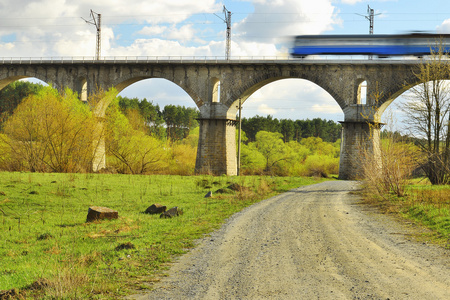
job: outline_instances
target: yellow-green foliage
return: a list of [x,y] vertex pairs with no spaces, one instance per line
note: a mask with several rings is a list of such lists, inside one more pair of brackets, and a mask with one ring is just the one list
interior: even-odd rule
[[3,146],[8,145],[10,155],[8,160],[2,162],[7,164],[2,166],[5,169],[62,172],[75,172],[89,170],[93,157],[93,151],[92,147],[95,119],[89,108],[78,100],[77,95],[67,88],[62,95],[51,87],[44,87],[37,94],[28,96],[21,102],[12,115],[5,123],[3,127],[4,137],[1,142]]
[[168,168],[166,173],[170,174],[185,175],[194,175],[197,148],[187,144],[174,144],[171,149],[171,153],[172,155],[169,163]]
[[240,157],[241,165],[241,174],[263,174],[266,163],[264,156],[258,150],[254,142],[247,145],[243,144],[241,146],[241,159]]
[[139,130],[134,129],[127,118],[121,112],[116,101],[112,102],[106,113],[107,124],[106,137],[106,144],[108,164],[117,171],[121,173],[142,174],[161,171],[167,167],[167,150],[164,146],[163,142],[154,137],[150,136]]
[[[75,93],[67,89],[63,94],[50,87],[45,87],[38,93],[25,98],[3,127],[3,133],[0,137],[0,169],[5,170],[56,172],[76,172],[91,171],[94,163],[102,163],[97,154],[102,152],[103,146],[106,151],[106,163],[109,171],[130,174],[171,174],[190,175],[194,173],[197,148],[199,137],[199,127],[191,129],[188,135],[176,143],[161,139],[151,134],[138,110],[127,110],[125,114],[120,110],[116,90],[98,91],[89,97],[87,105],[81,102]],[[256,142],[244,144],[247,139],[242,131],[241,164],[241,174],[264,174],[288,176],[293,175],[316,175],[327,176],[332,173],[337,173],[339,145],[324,142],[319,138],[312,137],[303,139],[300,143],[294,142],[284,143],[280,133],[261,131],[256,134]]]
[[262,131],[256,135],[257,142],[242,145],[241,152],[241,170],[243,174],[267,174],[283,176],[320,176],[327,177],[331,174],[338,174],[340,145],[339,141],[334,143],[323,142],[321,138],[313,137],[303,139],[300,143],[293,141],[284,144],[281,134]]
[[364,149],[362,151],[362,166],[366,188],[370,190],[372,195],[383,198],[389,198],[392,193],[398,196],[404,196],[407,183],[411,176],[413,171],[417,166],[419,160],[417,147],[412,144],[397,142],[393,138],[382,139],[379,157],[373,155],[372,151]]
[[331,156],[317,154],[313,154],[315,155],[308,156],[304,164],[305,169],[297,175],[304,176],[319,176],[326,177],[330,174],[337,174],[339,170],[339,158]]

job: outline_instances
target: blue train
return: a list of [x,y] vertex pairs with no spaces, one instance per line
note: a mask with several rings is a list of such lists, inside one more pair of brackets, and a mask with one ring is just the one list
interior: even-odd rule
[[450,34],[411,33],[413,34],[391,35],[310,35],[296,36],[294,40],[294,45],[291,51],[291,55],[295,57],[305,57],[309,55],[375,55],[380,57],[401,56],[415,56],[419,57],[430,54],[430,49],[434,48],[441,40],[444,48],[444,52],[450,53]]

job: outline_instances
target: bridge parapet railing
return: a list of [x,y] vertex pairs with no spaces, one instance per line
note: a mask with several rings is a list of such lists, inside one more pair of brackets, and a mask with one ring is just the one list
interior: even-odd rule
[[[334,61],[338,60],[355,61],[366,61],[368,60],[367,56],[331,56],[333,55],[312,56],[304,58],[298,58],[287,55],[281,56],[235,56],[231,57],[227,60],[225,56],[105,56],[98,59],[94,57],[77,56],[65,57],[6,57],[0,58],[0,64],[31,64],[54,63],[138,63],[170,63],[191,62],[198,63],[205,62],[209,63],[214,62],[230,62],[259,61],[269,62],[290,61],[304,62],[313,61]],[[377,61],[403,60],[410,61],[419,59],[415,57],[394,57],[392,58],[372,58],[372,60]]]

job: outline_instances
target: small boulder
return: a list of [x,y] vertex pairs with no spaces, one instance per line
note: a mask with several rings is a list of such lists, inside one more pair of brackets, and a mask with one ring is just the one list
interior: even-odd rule
[[160,214],[165,212],[167,208],[167,207],[157,203],[153,204],[151,206],[146,209],[145,213],[150,214]]
[[88,213],[87,217],[86,222],[91,222],[96,220],[111,219],[118,219],[118,212],[109,208],[105,207],[91,206],[93,207],[89,207]]
[[180,208],[176,207],[174,207],[165,212],[160,215],[160,218],[170,218],[184,214],[183,213],[183,212]]

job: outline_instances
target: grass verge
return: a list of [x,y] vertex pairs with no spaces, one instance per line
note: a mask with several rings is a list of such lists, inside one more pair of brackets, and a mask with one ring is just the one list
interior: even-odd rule
[[400,197],[392,195],[384,195],[384,197],[374,197],[374,193],[364,192],[364,198],[366,202],[376,206],[381,209],[384,213],[390,213],[398,215],[430,230],[428,233],[421,233],[425,236],[417,236],[421,240],[426,240],[440,245],[446,248],[450,249],[450,186],[432,186],[426,181],[420,181],[416,180],[406,187],[404,196]]
[[[154,176],[91,174],[61,174],[15,173],[2,172],[0,176],[0,297],[51,299],[59,298],[78,299],[104,299],[120,297],[141,289],[147,289],[152,281],[157,281],[171,260],[193,246],[195,240],[217,228],[232,214],[258,201],[299,186],[317,183],[321,179],[305,178],[274,178],[270,177]],[[119,219],[85,223],[89,206],[103,206],[119,211]],[[162,219],[157,215],[144,214],[145,209],[156,202],[170,208],[176,206],[183,210],[183,215],[169,219]],[[204,197],[208,191],[212,191],[214,197],[208,198]]]

